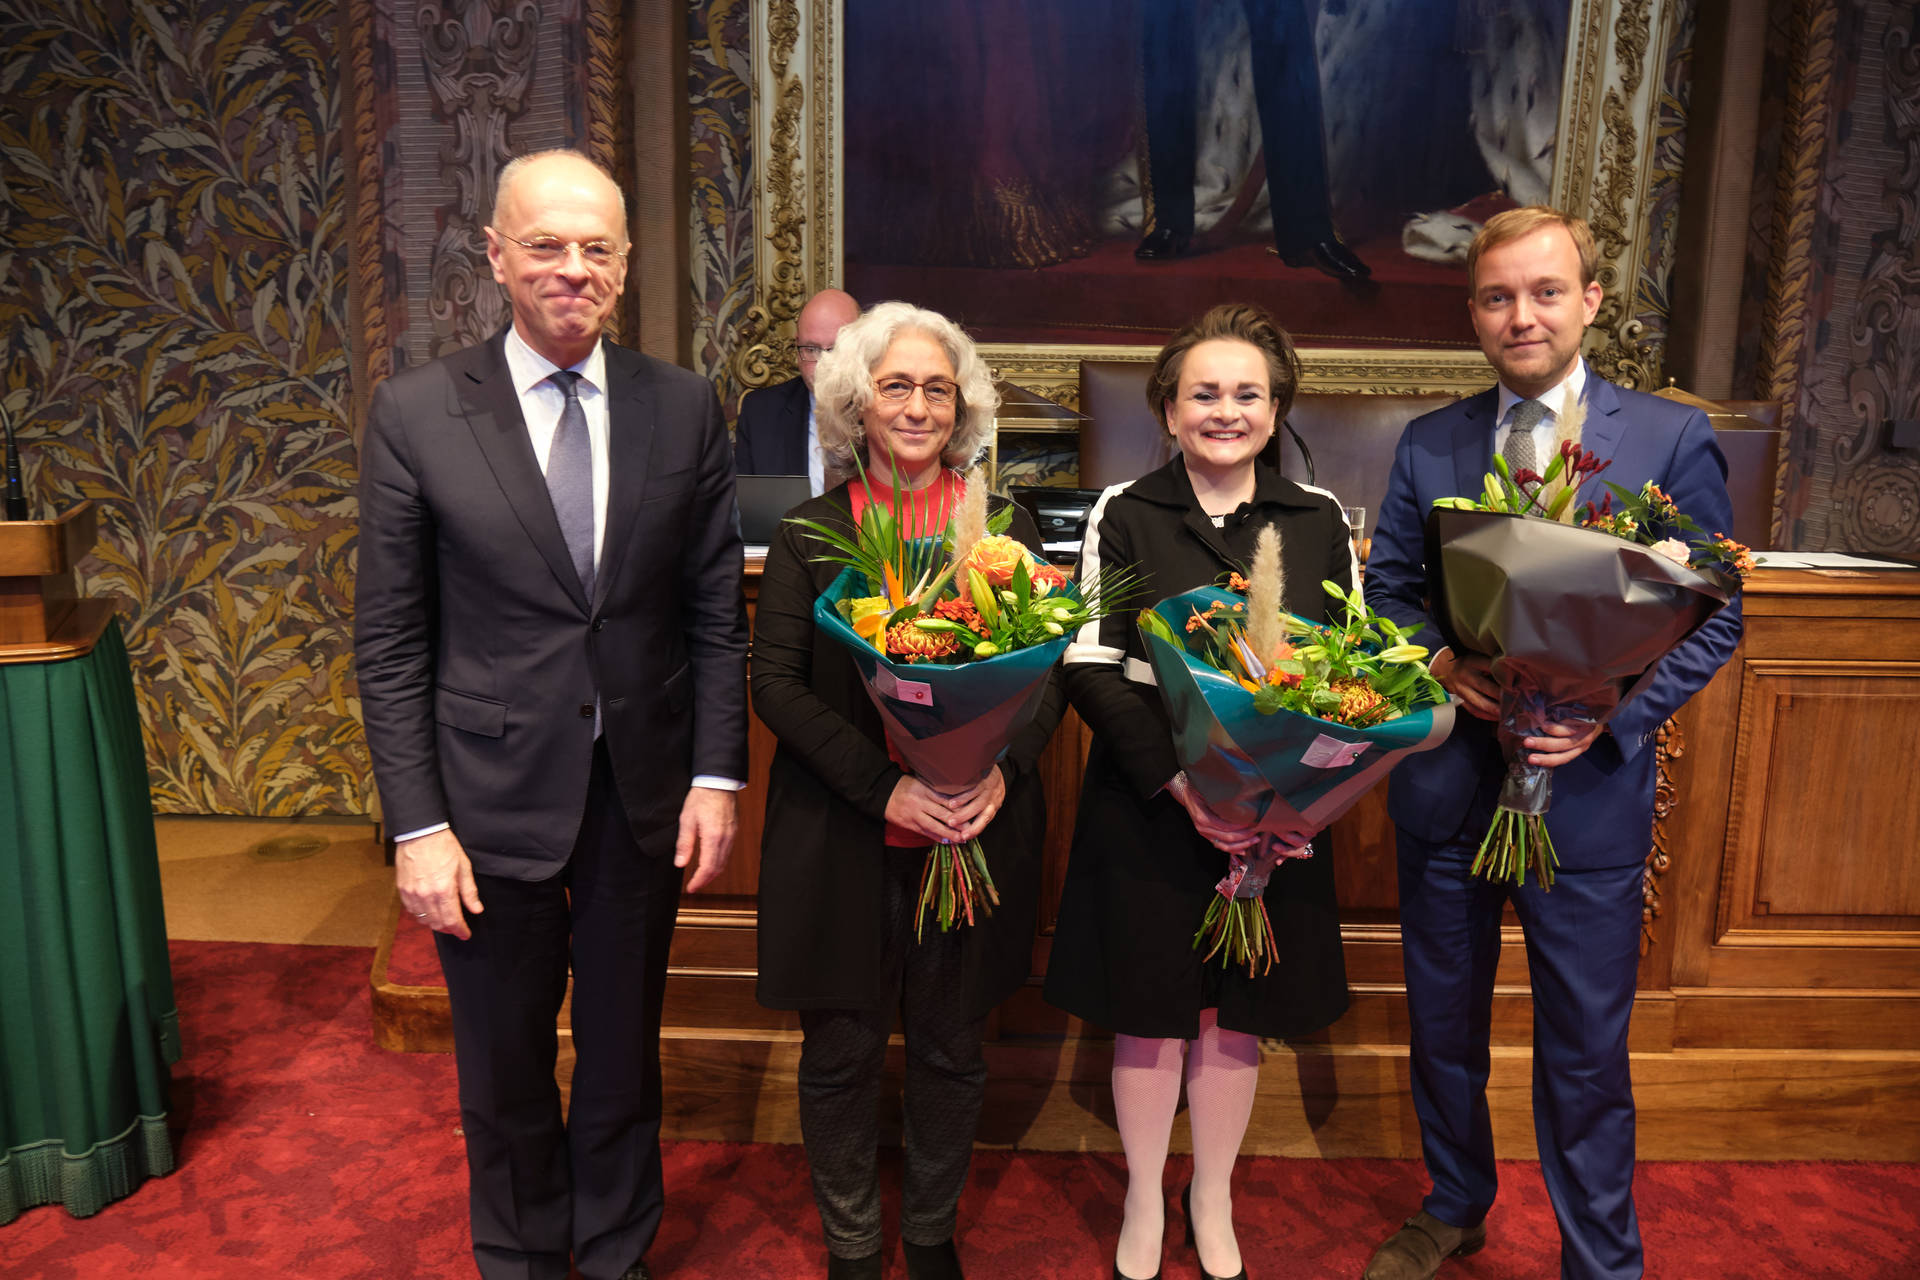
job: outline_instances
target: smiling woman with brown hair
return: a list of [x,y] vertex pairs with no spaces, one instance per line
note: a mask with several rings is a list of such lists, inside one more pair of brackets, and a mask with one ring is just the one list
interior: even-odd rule
[[[1128,1161],[1129,1187],[1113,1273],[1122,1278],[1158,1276],[1165,1216],[1162,1174],[1184,1075],[1194,1140],[1194,1179],[1184,1195],[1189,1237],[1206,1276],[1244,1276],[1232,1225],[1230,1177],[1257,1085],[1258,1038],[1300,1035],[1334,1022],[1348,1006],[1330,864],[1325,856],[1285,858],[1276,866],[1264,897],[1281,953],[1263,976],[1201,960],[1193,935],[1233,854],[1251,847],[1257,834],[1228,825],[1190,789],[1176,762],[1169,720],[1147,669],[1135,608],[1084,627],[1064,658],[1069,697],[1093,735],[1045,992],[1050,1002],[1116,1033],[1113,1084],[1117,1124]],[[1282,536],[1287,609],[1313,621],[1326,620],[1322,580],[1357,583],[1348,531],[1334,496],[1287,480],[1261,456],[1298,387],[1299,365],[1288,336],[1257,306],[1219,306],[1175,336],[1155,360],[1148,400],[1180,451],[1171,462],[1136,481],[1106,490],[1091,515],[1078,571],[1084,576],[1108,564],[1131,564],[1149,580],[1140,607],[1245,568],[1261,530],[1274,525]]]

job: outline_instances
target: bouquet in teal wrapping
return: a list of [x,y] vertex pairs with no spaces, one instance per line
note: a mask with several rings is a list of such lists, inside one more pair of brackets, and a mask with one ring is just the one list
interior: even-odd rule
[[1261,973],[1272,963],[1271,929],[1259,899],[1275,864],[1282,858],[1312,855],[1302,836],[1328,827],[1407,754],[1440,746],[1452,729],[1454,706],[1425,667],[1426,650],[1409,642],[1398,626],[1368,610],[1357,592],[1328,581],[1322,588],[1337,602],[1335,622],[1317,625],[1280,609],[1278,532],[1266,530],[1249,576],[1230,575],[1226,587],[1200,587],[1162,601],[1139,615],[1150,667],[1170,716],[1176,757],[1188,783],[1220,818],[1262,835],[1251,853],[1233,855],[1194,940],[1206,957]]
[[[972,785],[992,767],[1039,709],[1047,676],[1076,628],[1102,615],[1127,592],[1131,576],[1121,569],[1077,585],[1060,570],[1037,561],[1023,544],[1005,534],[1013,508],[987,519],[985,485],[976,471],[948,527],[925,537],[879,503],[855,504],[852,536],[830,525],[801,521],[825,548],[817,558],[846,566],[814,605],[815,626],[845,646],[880,717],[890,748],[907,770],[937,791],[958,791]],[[984,850],[977,838],[958,845],[934,844],[922,875],[916,914],[916,938],[930,917],[943,932],[988,915],[999,900]]]

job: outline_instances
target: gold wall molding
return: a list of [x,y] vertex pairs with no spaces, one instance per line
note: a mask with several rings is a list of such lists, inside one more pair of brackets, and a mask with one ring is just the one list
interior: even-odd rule
[[[1789,79],[1772,229],[1773,253],[1762,320],[1763,334],[1758,376],[1762,397],[1783,401],[1781,426],[1791,432],[1797,412],[1808,334],[1813,234],[1823,176],[1828,129],[1828,105],[1835,68],[1837,8],[1823,0],[1795,0],[1793,5]],[[1775,506],[1775,542],[1780,543],[1788,468],[1780,467]]]
[[1678,792],[1672,765],[1686,754],[1684,735],[1677,721],[1670,718],[1657,731],[1655,743],[1656,778],[1651,847],[1647,856],[1643,884],[1643,916],[1639,954],[1646,957],[1657,941],[1655,923],[1661,912],[1662,879],[1670,871],[1673,853],[1668,832],[1668,820],[1675,811]]
[[621,26],[622,7],[617,0],[587,0],[585,18],[586,42],[586,76],[587,154],[610,172],[625,178],[632,149],[623,145],[624,98],[621,68],[625,65]]
[[1586,217],[1593,227],[1600,258],[1597,275],[1605,297],[1584,345],[1588,359],[1601,375],[1621,385],[1646,390],[1658,384],[1659,351],[1633,313],[1637,280],[1651,243],[1650,204],[1662,68],[1682,16],[1679,0],[1582,0],[1576,4],[1570,26],[1553,188],[1555,205]]
[[[1493,370],[1479,351],[1442,351],[1358,348],[1301,348],[1302,390],[1315,393],[1402,394],[1470,394],[1483,390],[1495,380]],[[1079,406],[1079,365],[1083,359],[1150,363],[1160,350],[1154,345],[1088,346],[1079,344],[981,343],[979,349],[995,375],[1078,410]]]
[[[827,177],[828,157],[836,157],[839,139],[828,109],[837,94],[837,48],[820,49],[823,34],[836,26],[839,5],[818,0],[774,0],[755,7],[751,49],[755,71],[753,112],[756,180],[756,289],[730,361],[733,380],[747,389],[767,386],[791,376],[795,369],[792,328],[811,284],[837,278],[838,234],[830,191],[838,182]],[[823,253],[830,242],[836,260],[832,271],[812,266],[810,249]]]
[[354,319],[352,338],[364,376],[355,380],[353,432],[357,449],[373,388],[392,373],[393,352],[388,309],[386,303],[387,273],[382,254],[382,208],[383,168],[377,107],[376,32],[373,0],[348,0],[342,10],[351,120],[349,167],[353,216],[349,240],[353,286],[348,306]]

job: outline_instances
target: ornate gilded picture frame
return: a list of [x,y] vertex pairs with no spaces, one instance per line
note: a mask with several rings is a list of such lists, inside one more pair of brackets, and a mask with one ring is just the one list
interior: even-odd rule
[[[754,302],[731,360],[733,377],[746,387],[767,385],[791,372],[792,321],[807,295],[844,282],[844,10],[842,0],[769,0],[753,7],[754,153],[757,192]],[[1680,0],[1570,0],[1550,200],[1589,218],[1599,243],[1605,303],[1587,339],[1588,357],[1603,374],[1627,386],[1646,386],[1653,380],[1640,349],[1632,295],[1651,232],[1647,194],[1654,165],[1660,70],[1680,24]],[[1480,353],[1469,349],[1315,346],[1303,350],[1308,388],[1393,393],[1478,389],[1492,379]],[[1077,398],[1077,367],[1082,356],[1150,359],[1153,346],[1074,343],[989,343],[984,348],[1001,375],[1070,404]],[[1463,299],[1460,332],[1463,343],[1470,338]]]

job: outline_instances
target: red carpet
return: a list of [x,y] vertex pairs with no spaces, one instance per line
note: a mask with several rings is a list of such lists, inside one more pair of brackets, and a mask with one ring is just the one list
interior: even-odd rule
[[[450,1057],[390,1054],[371,1046],[366,982],[371,953],[361,949],[174,942],[172,952],[187,1055],[175,1072],[181,1167],[92,1218],[76,1221],[57,1206],[33,1210],[0,1232],[0,1275],[9,1280],[87,1280],[120,1275],[185,1280],[274,1276],[312,1280],[472,1276],[465,1229],[465,1185]],[[1697,1164],[1643,1164],[1637,1186],[1651,1276],[1903,1280],[1920,1274],[1920,1166],[1880,1164]],[[669,1217],[651,1258],[659,1280],[820,1276],[822,1251],[799,1149],[790,1147],[681,1143],[668,1146]],[[976,1278],[1107,1276],[1123,1178],[1119,1157],[1017,1152],[980,1152],[962,1209],[961,1255]],[[1252,1274],[1262,1278],[1356,1276],[1378,1231],[1416,1205],[1425,1183],[1416,1163],[1380,1160],[1305,1161],[1245,1159],[1237,1186],[1240,1238]],[[1490,1248],[1441,1272],[1458,1280],[1530,1280],[1557,1275],[1557,1241],[1536,1165],[1506,1163]],[[1189,1253],[1169,1247],[1168,1280],[1198,1275]],[[1187,1166],[1176,1159],[1168,1187],[1177,1190]]]

